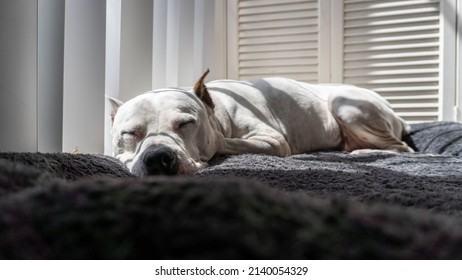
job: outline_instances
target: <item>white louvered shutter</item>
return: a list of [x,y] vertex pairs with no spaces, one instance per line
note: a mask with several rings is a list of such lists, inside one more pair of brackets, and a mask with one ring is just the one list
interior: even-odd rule
[[385,97],[391,104],[394,110],[406,120],[410,122],[423,121],[432,121],[438,119],[439,85],[439,23],[439,0],[377,1],[368,1],[344,0],[343,39],[344,43],[343,52],[343,82],[371,89]]
[[247,79],[260,77],[277,76],[287,77],[303,81],[314,82],[318,81],[318,0],[292,0],[288,1],[270,0],[238,0],[237,5],[237,38],[235,54],[237,58],[234,77],[240,79]]

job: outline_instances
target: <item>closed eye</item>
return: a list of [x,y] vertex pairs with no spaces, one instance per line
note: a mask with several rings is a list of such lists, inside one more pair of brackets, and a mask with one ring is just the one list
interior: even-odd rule
[[127,127],[125,127],[121,130],[121,134],[122,138],[123,136],[133,138],[139,138],[137,139],[143,138],[146,132],[146,128],[142,124],[138,124],[136,125],[131,126]]
[[134,131],[122,131],[121,134],[123,136],[133,137],[137,137],[137,133]]
[[194,119],[188,119],[190,120],[186,120],[179,123],[179,129],[185,128],[196,123],[196,120]]

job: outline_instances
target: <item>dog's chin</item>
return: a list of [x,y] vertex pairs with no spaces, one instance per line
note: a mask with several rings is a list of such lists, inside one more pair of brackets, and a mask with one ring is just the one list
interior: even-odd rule
[[132,174],[139,177],[149,176],[156,175],[168,175],[172,176],[177,175],[191,175],[198,171],[199,170],[204,168],[208,166],[209,165],[205,162],[197,162],[192,159],[188,159],[190,160],[185,160],[181,161],[178,167],[177,172],[173,173],[165,173],[152,174],[148,170],[144,169],[143,168],[144,171],[135,170],[133,167],[135,165],[133,165],[129,167],[127,166]]
[[189,160],[180,164],[178,171],[178,175],[191,175],[198,171],[199,170],[204,168],[208,166],[207,162],[195,161],[192,159]]

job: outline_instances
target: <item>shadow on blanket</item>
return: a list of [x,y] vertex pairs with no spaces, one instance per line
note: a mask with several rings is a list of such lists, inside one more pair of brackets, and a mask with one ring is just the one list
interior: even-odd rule
[[38,153],[0,153],[0,258],[105,259],[294,259],[437,259],[462,258],[462,124],[439,122],[435,123],[413,125],[413,131],[405,140],[420,152],[415,154],[373,154],[354,156],[339,152],[323,152],[290,156],[286,158],[257,155],[242,155],[216,158],[209,167],[190,177],[167,178],[163,177],[133,178],[123,166],[112,158],[100,155],[44,154]]

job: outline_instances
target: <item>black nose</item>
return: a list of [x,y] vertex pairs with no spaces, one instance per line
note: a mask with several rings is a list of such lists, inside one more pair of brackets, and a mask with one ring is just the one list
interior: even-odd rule
[[178,174],[178,160],[177,156],[173,150],[167,147],[163,146],[159,146],[157,147],[153,147],[146,150],[141,154],[139,160],[135,164],[132,169],[133,173],[138,176],[159,175],[174,175]]

